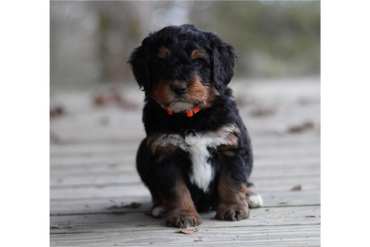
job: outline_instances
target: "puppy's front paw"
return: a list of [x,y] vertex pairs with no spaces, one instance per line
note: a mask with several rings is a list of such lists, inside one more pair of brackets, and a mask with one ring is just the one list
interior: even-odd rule
[[177,211],[179,212],[176,212],[170,213],[167,215],[166,222],[167,226],[179,227],[181,228],[192,227],[200,225],[202,222],[200,217],[198,213],[196,212]]
[[215,219],[220,220],[238,221],[249,217],[249,211],[248,206],[246,203],[245,205],[241,204],[234,204],[220,203],[217,208],[217,212],[215,218]]

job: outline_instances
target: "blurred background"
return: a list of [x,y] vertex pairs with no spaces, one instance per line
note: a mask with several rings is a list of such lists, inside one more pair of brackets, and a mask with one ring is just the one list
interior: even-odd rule
[[142,40],[151,32],[158,30],[168,25],[180,25],[186,23],[194,24],[201,29],[218,33],[225,41],[231,44],[237,49],[239,57],[235,71],[235,78],[256,78],[289,77],[316,75],[320,74],[320,1],[158,1],[101,1],[55,2],[51,1],[50,6],[50,71],[51,91],[62,89],[89,88],[94,85],[114,83],[131,84],[135,83],[127,61],[132,50],[141,44]]

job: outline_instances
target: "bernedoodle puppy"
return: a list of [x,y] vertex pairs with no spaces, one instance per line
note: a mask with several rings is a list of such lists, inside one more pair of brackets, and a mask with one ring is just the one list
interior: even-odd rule
[[184,227],[200,225],[201,219],[198,213],[216,210],[216,220],[241,220],[249,217],[249,208],[262,206],[262,198],[248,188],[248,178],[252,170],[253,158],[250,138],[237,109],[236,103],[228,86],[233,74],[236,57],[234,48],[221,40],[217,34],[200,30],[191,24],[180,26],[169,26],[151,34],[143,40],[141,45],[134,50],[129,60],[136,80],[145,93],[145,105],[143,111],[143,121],[147,137],[142,141],[137,154],[137,168],[142,180],[151,192],[153,204],[151,213],[154,218],[165,214],[168,226]]

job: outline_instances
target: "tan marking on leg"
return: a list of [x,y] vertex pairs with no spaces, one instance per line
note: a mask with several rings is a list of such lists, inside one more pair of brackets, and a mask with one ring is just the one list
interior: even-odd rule
[[186,185],[182,179],[178,179],[177,184],[171,191],[171,198],[164,200],[164,205],[167,212],[167,217],[166,221],[168,226],[185,227],[192,226],[196,226],[201,224],[201,218],[197,212],[193,202],[189,191]]
[[247,188],[244,182],[238,187],[231,179],[231,178],[224,173],[222,173],[219,182],[218,190],[219,194],[219,199],[217,208],[217,212],[215,218],[219,220],[229,220],[233,221],[237,220],[241,220],[249,217],[249,212],[248,205],[246,199],[245,193],[247,192]]

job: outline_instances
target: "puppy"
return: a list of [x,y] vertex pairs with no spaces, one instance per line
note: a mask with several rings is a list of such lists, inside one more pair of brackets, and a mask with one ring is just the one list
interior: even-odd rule
[[216,219],[233,221],[249,218],[249,207],[262,207],[262,198],[248,188],[248,178],[252,170],[253,158],[250,138],[237,109],[236,103],[228,86],[233,74],[236,56],[234,48],[220,39],[215,33],[203,31],[192,25],[170,26],[151,34],[143,40],[141,45],[134,50],[129,60],[136,80],[145,93],[145,105],[143,111],[143,121],[147,137],[142,141],[137,154],[137,168],[142,180],[151,192],[153,204],[151,212],[154,218],[166,214],[166,222],[168,226],[183,227],[201,225],[201,219],[198,213],[216,210]]

